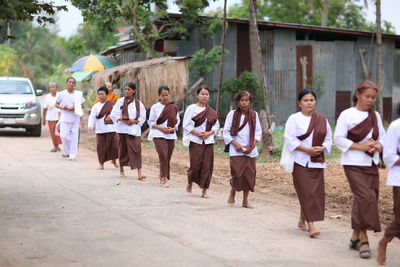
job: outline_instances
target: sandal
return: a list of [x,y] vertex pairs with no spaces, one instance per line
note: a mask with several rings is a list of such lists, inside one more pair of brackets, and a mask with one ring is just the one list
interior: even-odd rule
[[[366,249],[364,250],[360,250],[359,252],[360,258],[367,259],[369,259],[371,256],[371,251],[370,249]],[[369,247],[369,243],[368,241],[364,241],[363,243],[362,241],[358,247],[359,249],[364,245],[368,245]]]
[[358,247],[357,247],[360,241],[360,239],[352,240],[351,238],[350,241],[349,248],[353,250],[358,250]]

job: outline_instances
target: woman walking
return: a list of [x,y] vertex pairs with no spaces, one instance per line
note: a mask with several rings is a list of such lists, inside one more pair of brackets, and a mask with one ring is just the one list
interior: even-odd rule
[[125,87],[125,97],[119,99],[113,107],[110,117],[116,125],[116,131],[119,137],[119,153],[120,177],[126,177],[123,166],[128,166],[132,169],[137,169],[138,173],[138,179],[143,181],[146,177],[142,173],[141,141],[141,127],[146,120],[146,110],[143,104],[139,100],[135,98],[136,90],[136,84],[130,81]]
[[217,133],[220,127],[218,121],[217,112],[208,105],[210,93],[209,87],[205,85],[201,85],[197,91],[197,103],[188,106],[185,112],[183,122],[184,135],[190,139],[189,152],[190,162],[190,166],[187,172],[188,178],[187,192],[191,193],[193,182],[199,185],[202,190],[202,197],[207,198],[209,197],[207,193],[212,178],[214,159],[214,152],[213,148],[214,144],[214,137]]
[[352,220],[352,227],[353,231],[349,246],[352,249],[359,250],[359,254],[361,258],[370,258],[371,254],[368,239],[367,230],[373,230],[375,233],[381,231],[378,209],[379,181],[378,162],[379,164],[379,153],[383,148],[381,141],[385,133],[379,113],[375,112],[372,108],[374,104],[378,91],[376,84],[369,80],[365,80],[359,84],[353,97],[354,106],[343,111],[338,118],[334,138],[334,142],[338,148],[342,151],[341,161],[353,195]]
[[[400,155],[400,118],[398,118],[390,124],[384,139],[385,146],[383,152],[383,159],[389,169],[387,179],[387,185],[393,187],[393,204],[394,220],[388,225],[382,238],[379,242],[376,259],[380,265],[384,265],[386,262],[386,251],[388,243],[392,241],[396,237],[400,238]],[[400,106],[400,104],[397,112],[400,117]]]
[[166,86],[160,86],[158,90],[159,102],[155,104],[151,107],[148,123],[152,131],[151,135],[159,157],[160,171],[160,182],[165,188],[169,188],[170,172],[170,162],[177,137],[176,132],[180,123],[179,112],[179,108],[174,102],[170,102],[170,89]]
[[315,112],[317,101],[315,93],[308,89],[303,89],[298,96],[298,104],[300,111],[290,116],[287,121],[285,127],[285,143],[289,150],[295,153],[294,167],[292,175],[294,184],[301,207],[298,225],[300,229],[308,231],[311,238],[317,236],[321,233],[315,227],[314,222],[324,220],[325,202],[324,177],[324,169],[326,166],[325,155],[330,153],[332,142],[332,133],[329,123],[324,115]]
[[59,146],[62,142],[60,136],[56,135],[56,125],[59,119],[61,110],[55,107],[57,95],[58,97],[57,84],[54,82],[49,82],[49,89],[50,93],[46,95],[43,107],[42,118],[42,123],[44,127],[47,121],[49,128],[52,141],[54,147],[49,151],[54,152],[61,151]]
[[118,157],[118,137],[116,133],[115,126],[113,122],[110,117],[110,114],[114,105],[114,102],[106,100],[109,93],[107,87],[103,86],[97,90],[97,96],[99,100],[92,108],[88,121],[88,132],[90,133],[94,127],[96,131],[97,149],[98,158],[100,166],[98,169],[103,171],[105,162],[111,160],[112,164],[117,168],[120,168],[116,161]]
[[254,191],[256,176],[256,158],[258,155],[258,151],[256,145],[261,138],[262,131],[260,122],[256,111],[250,109],[251,99],[250,93],[246,91],[240,91],[235,97],[236,104],[238,108],[229,112],[226,118],[223,133],[223,137],[226,144],[229,144],[230,166],[232,179],[231,180],[231,189],[227,204],[234,204],[236,191],[243,191],[243,198],[242,207],[249,208],[254,208],[248,201],[249,191],[255,192]]

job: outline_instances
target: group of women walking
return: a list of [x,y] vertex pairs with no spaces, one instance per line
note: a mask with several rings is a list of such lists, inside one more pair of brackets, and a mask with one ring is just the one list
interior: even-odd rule
[[386,135],[380,115],[373,108],[378,91],[377,85],[367,79],[358,85],[353,97],[354,106],[343,111],[337,120],[335,132],[332,139],[332,131],[326,118],[321,114],[315,112],[317,102],[316,95],[311,90],[305,89],[298,94],[298,105],[300,111],[290,116],[286,123],[285,132],[285,147],[294,154],[292,177],[301,207],[298,227],[309,232],[309,237],[314,237],[320,234],[313,222],[324,220],[325,201],[324,182],[325,155],[329,154],[333,142],[341,151],[341,162],[353,196],[353,203],[351,215],[351,222],[352,232],[348,248],[358,251],[360,258],[371,258],[371,253],[367,233],[368,229],[377,232],[381,231],[378,206],[379,186],[379,173],[380,153],[384,152],[382,157],[389,167],[388,185],[393,186],[393,192],[395,219],[387,228],[384,236],[378,245],[377,260],[379,264],[384,264],[386,260],[386,246],[395,236],[400,237],[400,200],[398,188],[400,184],[400,159],[399,155],[400,147],[400,123],[399,118],[391,124]]
[[[381,264],[385,264],[387,244],[395,237],[400,237],[400,118],[390,125],[386,136],[379,113],[372,109],[379,89],[373,82],[366,80],[358,85],[353,97],[354,106],[343,111],[338,118],[334,135],[325,116],[316,112],[317,98],[313,90],[303,89],[298,96],[299,111],[288,118],[284,131],[285,146],[293,156],[293,182],[300,203],[299,228],[308,232],[309,237],[315,237],[320,234],[314,223],[324,220],[325,205],[324,172],[326,165],[325,156],[330,153],[333,142],[342,151],[341,162],[353,195],[353,204],[351,216],[352,232],[348,248],[358,251],[360,258],[371,258],[367,230],[381,231],[378,208],[379,182],[378,166],[381,152],[385,161],[389,168],[388,185],[393,186],[395,220],[390,224],[378,246],[377,260]],[[146,178],[142,172],[141,143],[141,126],[146,122],[146,108],[136,97],[136,84],[131,82],[125,85],[125,96],[115,102],[107,99],[109,91],[106,87],[100,87],[97,92],[98,102],[93,106],[88,123],[88,129],[96,129],[98,159],[102,170],[106,161],[111,160],[115,167],[120,169],[120,176],[125,177],[124,166],[137,169],[139,181]],[[246,91],[241,91],[234,96],[237,108],[229,112],[224,123],[223,138],[228,148],[230,158],[231,188],[227,203],[234,205],[236,191],[243,191],[242,207],[253,208],[248,199],[250,191],[255,192],[257,145],[261,138],[261,126],[257,112],[251,109],[251,94]],[[203,84],[197,91],[197,103],[187,106],[183,119],[183,144],[189,146],[190,167],[187,171],[188,183],[185,191],[191,193],[194,182],[202,189],[202,197],[207,198],[213,171],[215,137],[220,127],[217,112],[208,105],[211,90]],[[147,122],[150,128],[149,139],[154,142],[159,159],[160,171],[159,176],[161,186],[168,188],[170,178],[170,163],[180,122],[179,108],[170,98],[170,90],[166,85],[158,88],[159,101],[151,107]]]

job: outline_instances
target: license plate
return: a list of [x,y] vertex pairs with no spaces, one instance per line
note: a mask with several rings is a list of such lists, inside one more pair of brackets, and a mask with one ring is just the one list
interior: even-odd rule
[[16,120],[14,119],[4,119],[4,124],[15,124],[16,122]]

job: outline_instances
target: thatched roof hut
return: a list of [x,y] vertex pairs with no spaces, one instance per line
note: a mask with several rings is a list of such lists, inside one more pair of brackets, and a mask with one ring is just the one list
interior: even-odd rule
[[149,107],[158,101],[158,88],[162,85],[167,85],[171,90],[171,99],[177,101],[185,96],[185,90],[187,90],[189,78],[188,76],[189,72],[187,61],[188,57],[165,57],[161,58],[156,58],[144,61],[139,61],[118,66],[98,72],[93,75],[92,84],[96,89],[109,81],[113,83],[120,81],[124,84],[131,81],[136,83],[138,87],[138,94],[140,99],[146,107]]

